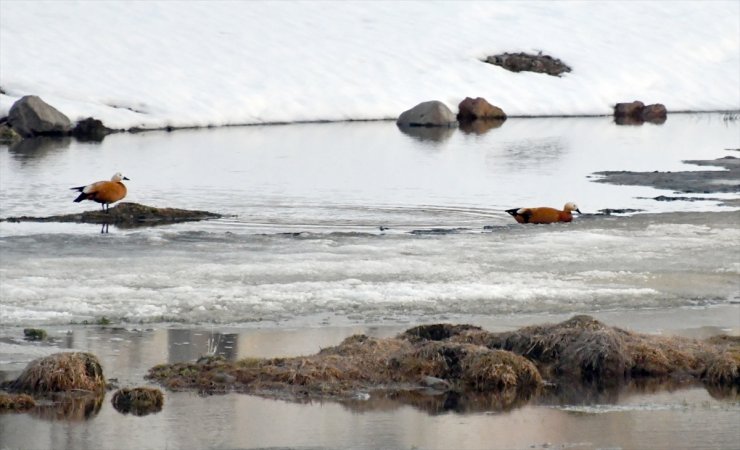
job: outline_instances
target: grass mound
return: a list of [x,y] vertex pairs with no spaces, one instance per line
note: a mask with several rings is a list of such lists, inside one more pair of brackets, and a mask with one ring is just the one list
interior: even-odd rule
[[532,326],[509,332],[491,333],[470,325],[433,324],[414,327],[394,337],[381,339],[360,335],[351,336],[336,346],[326,348],[314,355],[290,358],[248,359],[228,361],[222,357],[207,357],[191,363],[164,364],[151,368],[147,377],[172,390],[196,390],[205,394],[233,391],[291,399],[332,398],[346,402],[370,392],[375,400],[384,397],[404,400],[436,410],[483,408],[503,409],[522,403],[541,391],[544,377],[557,382],[548,389],[552,391],[572,385],[582,387],[573,391],[604,392],[604,388],[621,388],[636,380],[660,384],[673,382],[683,386],[700,380],[720,395],[736,391],[740,381],[740,341],[729,338],[704,342],[692,339],[644,335],[608,326],[588,316],[576,316],[561,323]]
[[480,330],[468,330],[450,338],[459,341],[473,343],[491,348],[508,350],[532,360],[545,376],[574,377],[587,381],[596,381],[604,383],[621,383],[626,377],[665,377],[690,378],[718,384],[739,384],[740,350],[740,345],[731,338],[705,342],[679,337],[664,337],[635,333],[606,325],[588,316],[580,315],[560,323],[525,327],[511,332],[491,333]]
[[71,353],[58,353],[32,361],[28,364],[19,377],[8,386],[11,391],[39,394],[74,391],[105,392],[106,382],[99,360],[93,354],[80,352]]
[[249,359],[231,362],[219,357],[201,358],[198,362],[161,365],[151,368],[147,376],[170,389],[191,389],[209,393],[234,390],[262,395],[293,398],[350,398],[359,392],[382,390],[424,390],[425,379],[432,376],[444,380],[444,389],[464,394],[474,392],[495,393],[508,392],[507,398],[514,399],[531,394],[541,386],[542,381],[534,365],[524,358],[505,351],[489,349],[478,345],[459,343],[445,343],[415,339],[409,340],[405,334],[394,338],[378,339],[362,335],[347,337],[340,345],[323,349],[315,355],[291,358]]
[[138,416],[141,416],[161,411],[164,403],[164,396],[161,390],[154,388],[138,387],[130,389],[126,388],[118,390],[113,396],[111,402],[115,409],[124,414],[131,413]]

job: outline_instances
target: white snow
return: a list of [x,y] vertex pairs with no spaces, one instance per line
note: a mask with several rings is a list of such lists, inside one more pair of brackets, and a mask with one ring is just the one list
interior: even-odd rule
[[[236,124],[351,119],[391,119],[420,102],[433,99],[444,101],[454,112],[464,96],[482,96],[512,115],[554,115],[609,114],[614,102],[638,100],[664,103],[669,110],[740,110],[740,1],[576,2],[119,2],[0,1],[0,89],[0,116],[6,115],[13,102],[24,95],[37,94],[75,121],[92,115],[114,128]],[[530,73],[512,73],[480,61],[496,52],[541,51],[571,64],[573,71],[560,78]]]

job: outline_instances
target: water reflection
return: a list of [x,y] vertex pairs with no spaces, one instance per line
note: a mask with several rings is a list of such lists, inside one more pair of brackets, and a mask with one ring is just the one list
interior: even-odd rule
[[482,135],[494,129],[501,127],[506,120],[487,119],[489,120],[477,119],[479,120],[460,122],[459,126],[460,130],[467,134],[471,134]]
[[71,138],[67,137],[42,137],[44,136],[24,139],[10,146],[8,150],[13,157],[22,163],[24,163],[30,160],[43,158],[51,153],[63,150],[70,146]]
[[48,400],[37,400],[38,406],[31,410],[30,414],[35,417],[43,420],[54,421],[63,421],[76,422],[88,420],[95,417],[100,411],[106,394],[95,395],[87,394],[73,394],[58,394],[52,397]]
[[222,356],[230,361],[235,361],[238,357],[239,348],[238,341],[239,335],[231,333],[220,333],[183,329],[173,329],[167,331],[168,347],[168,362],[172,363],[193,361],[205,355]]
[[555,165],[558,160],[562,159],[567,147],[560,137],[547,137],[539,139],[533,139],[522,141],[506,143],[504,147],[506,157],[503,161],[507,166],[513,169],[522,170],[531,172],[534,167],[539,166]]
[[413,126],[413,127],[397,126],[404,134],[422,142],[435,142],[440,143],[449,139],[455,131],[455,127],[429,127]]
[[647,120],[641,118],[637,118],[628,116],[622,116],[620,117],[615,117],[614,122],[618,125],[629,125],[640,126],[646,123],[657,125],[661,125],[665,123],[667,119],[666,117],[657,117]]

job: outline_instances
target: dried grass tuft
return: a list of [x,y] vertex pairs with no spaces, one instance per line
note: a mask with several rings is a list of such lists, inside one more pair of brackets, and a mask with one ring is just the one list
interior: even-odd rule
[[7,394],[0,392],[0,412],[22,412],[30,410],[36,406],[35,400],[30,396],[26,394]]
[[10,384],[10,390],[14,391],[41,394],[55,392],[84,391],[93,392],[105,392],[106,382],[100,362],[93,354],[80,352],[58,353],[31,361],[18,378]]
[[154,388],[140,387],[130,389],[126,388],[118,390],[113,396],[111,401],[115,409],[124,414],[130,413],[139,416],[141,416],[161,411],[164,403],[164,396],[161,390]]

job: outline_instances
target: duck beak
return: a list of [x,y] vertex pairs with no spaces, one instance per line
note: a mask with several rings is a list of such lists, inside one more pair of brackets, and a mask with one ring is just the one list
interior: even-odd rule
[[129,178],[124,176],[123,179],[124,180],[129,180],[130,182],[130,179]]
[[575,211],[579,214],[582,214],[580,210],[580,209],[577,208]]

